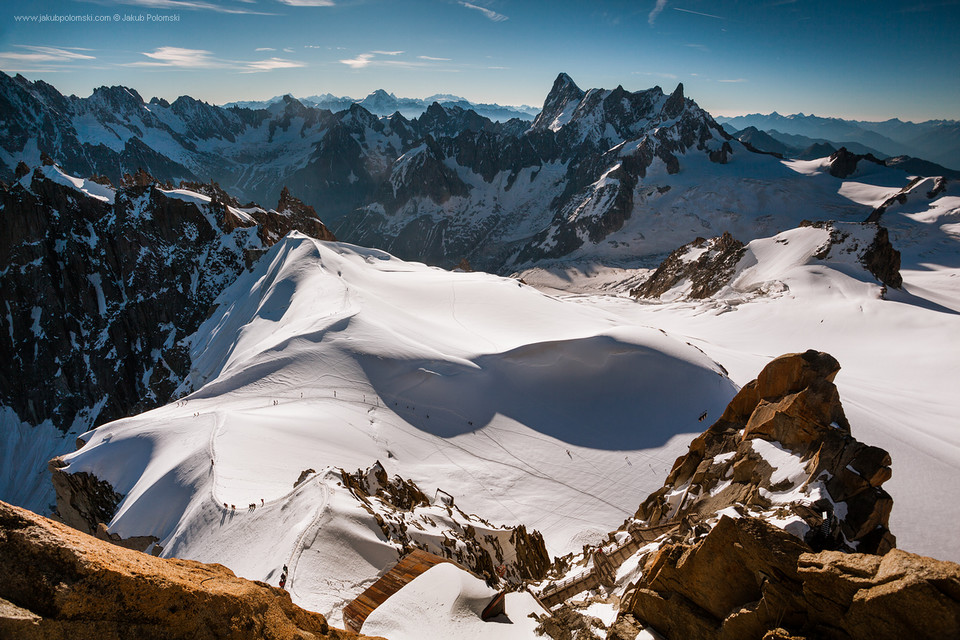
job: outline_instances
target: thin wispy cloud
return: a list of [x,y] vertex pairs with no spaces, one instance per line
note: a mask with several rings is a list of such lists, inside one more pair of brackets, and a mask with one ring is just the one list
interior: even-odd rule
[[743,78],[738,78],[734,79],[718,79],[717,82],[724,83],[743,83],[747,82],[747,80]]
[[257,52],[277,51],[276,50],[276,49],[271,47],[259,47],[254,50]]
[[680,8],[674,7],[673,10],[675,11],[707,17],[722,20],[727,20],[724,17],[697,11]]
[[252,73],[272,71],[279,69],[300,68],[306,65],[301,62],[289,60],[274,57],[265,60],[242,63],[247,68],[239,69],[243,73]]
[[706,46],[702,44],[691,43],[684,46],[691,48],[707,53],[711,50]]
[[197,0],[115,0],[116,4],[128,5],[154,9],[211,11],[220,13],[233,14],[268,15],[275,15],[275,14],[239,7]]
[[460,0],[459,3],[463,7],[481,12],[486,17],[492,21],[497,22],[508,20],[507,16],[499,13],[490,9]]
[[243,61],[217,58],[211,51],[168,46],[158,48],[151,52],[142,52],[149,60],[129,63],[125,66],[160,69],[165,68],[172,68],[188,70],[215,69],[223,69],[232,70],[242,73],[252,73],[270,71],[277,69],[296,68],[307,66],[302,62],[273,57],[265,60]]
[[360,69],[368,66],[375,55],[371,53],[364,53],[366,54],[361,54],[351,59],[340,59],[341,63],[349,66],[354,69]]
[[665,8],[667,4],[667,0],[656,0],[656,3],[654,7],[650,12],[648,16],[648,22],[651,26],[655,24],[656,19]]
[[67,48],[26,45],[12,45],[17,49],[10,51],[0,51],[0,64],[6,71],[55,71],[69,68],[79,61],[96,60],[95,56],[84,53],[92,50],[83,48]]
[[[361,69],[371,66],[386,66],[396,68],[419,68],[430,67],[443,71],[442,65],[438,64],[451,61],[447,58],[439,58],[427,56],[417,56],[417,60],[398,59],[405,51],[385,51],[375,50],[363,53],[351,58],[338,60],[339,62],[355,69]],[[387,56],[385,58],[377,56]]]
[[218,68],[226,66],[224,62],[216,59],[211,51],[168,46],[163,46],[151,52],[141,52],[143,56],[149,57],[150,61],[140,61],[132,63],[128,66],[145,67],[175,67],[187,69]]
[[333,0],[276,0],[289,6],[306,7],[325,7],[334,6],[335,4]]

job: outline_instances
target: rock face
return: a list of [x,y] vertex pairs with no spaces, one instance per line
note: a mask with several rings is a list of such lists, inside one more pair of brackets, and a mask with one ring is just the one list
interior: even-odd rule
[[135,640],[158,639],[228,639],[264,638],[277,640],[319,638],[356,638],[355,634],[330,628],[323,616],[294,606],[287,592],[266,584],[238,578],[226,567],[184,560],[161,559],[122,549],[21,509],[0,502],[0,637],[30,640],[69,638],[82,639],[114,638]]
[[812,553],[803,541],[759,518],[732,518],[724,516],[707,535],[694,544],[667,544],[647,563],[644,575],[623,611],[669,638],[761,639],[778,628],[785,633],[773,637],[850,639],[899,638],[948,638],[960,635],[960,565],[893,550],[883,556],[832,551]]
[[745,246],[725,231],[721,236],[708,240],[698,237],[694,241],[675,250],[662,262],[651,277],[630,293],[635,297],[652,298],[659,297],[685,280],[689,280],[689,289],[685,292],[688,298],[700,299],[712,296],[729,282],[739,261],[745,253]]
[[662,489],[650,495],[640,507],[635,517],[649,525],[685,519],[691,524],[714,517],[719,511],[733,506],[738,514],[784,521],[784,527],[814,547],[884,553],[896,544],[887,526],[893,499],[880,487],[891,475],[889,454],[880,448],[864,445],[852,437],[833,380],[840,368],[836,360],[823,352],[809,351],[802,354],[790,354],[774,359],[761,372],[757,379],[745,385],[730,403],[721,417],[690,445],[689,453],[677,460]]
[[197,329],[217,296],[251,262],[289,230],[296,229],[324,240],[334,237],[309,209],[287,194],[280,211],[240,206],[215,183],[190,185],[197,190],[164,188],[143,172],[119,189],[64,174],[57,166],[49,165],[24,173],[16,184],[0,188],[0,219],[5,227],[0,242],[0,261],[4,266],[0,296],[0,331],[14,340],[0,341],[0,403],[13,409],[22,421],[35,425],[49,419],[56,427],[81,433],[100,423],[142,411],[167,401],[189,371],[189,353],[180,340]]

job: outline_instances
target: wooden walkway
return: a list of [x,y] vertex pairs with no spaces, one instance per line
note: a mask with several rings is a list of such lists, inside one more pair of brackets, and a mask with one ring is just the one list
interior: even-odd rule
[[343,611],[343,618],[346,625],[355,632],[359,632],[365,620],[376,608],[404,586],[433,566],[442,563],[449,563],[459,566],[455,562],[418,549],[415,549],[406,555],[390,570],[345,607]]
[[539,598],[546,607],[551,608],[584,591],[595,589],[601,585],[612,587],[615,580],[616,571],[623,562],[642,547],[678,527],[679,523],[673,522],[652,527],[634,527],[629,530],[630,538],[623,544],[608,552],[604,552],[602,546],[595,551],[593,557],[593,569],[571,580],[549,584],[539,593]]

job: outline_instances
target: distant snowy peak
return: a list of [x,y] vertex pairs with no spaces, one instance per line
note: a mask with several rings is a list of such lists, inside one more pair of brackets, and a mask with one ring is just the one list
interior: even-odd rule
[[[438,103],[445,107],[456,107],[473,110],[482,116],[494,121],[505,122],[514,118],[530,121],[539,113],[536,108],[525,105],[516,106],[473,102],[462,97],[450,94],[436,94],[423,99],[398,97],[394,94],[378,88],[362,99],[345,96],[337,96],[327,93],[297,99],[304,104],[311,107],[337,112],[349,109],[354,104],[360,105],[377,116],[391,116],[398,112],[408,119],[417,118],[433,104]],[[255,110],[260,109],[268,109],[291,94],[260,101],[234,101],[223,105],[225,109],[240,108]]]

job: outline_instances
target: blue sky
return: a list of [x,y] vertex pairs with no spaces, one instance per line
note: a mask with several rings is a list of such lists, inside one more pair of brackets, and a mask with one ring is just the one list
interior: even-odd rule
[[[659,85],[668,91],[683,81],[687,95],[716,115],[774,111],[869,119],[960,119],[960,0],[900,1],[878,0],[803,1],[663,0],[565,2],[486,0],[35,0],[29,4],[5,2],[0,10],[0,70],[50,82],[63,92],[87,96],[95,86],[121,84],[135,88],[147,99],[155,95],[171,99],[184,94],[216,103],[240,99],[261,99],[284,93],[305,96],[327,93],[362,97],[378,87],[409,98],[449,92],[475,101],[540,105],[558,72],[568,72],[582,88],[623,86],[631,91]],[[70,21],[41,20],[54,15]]]

